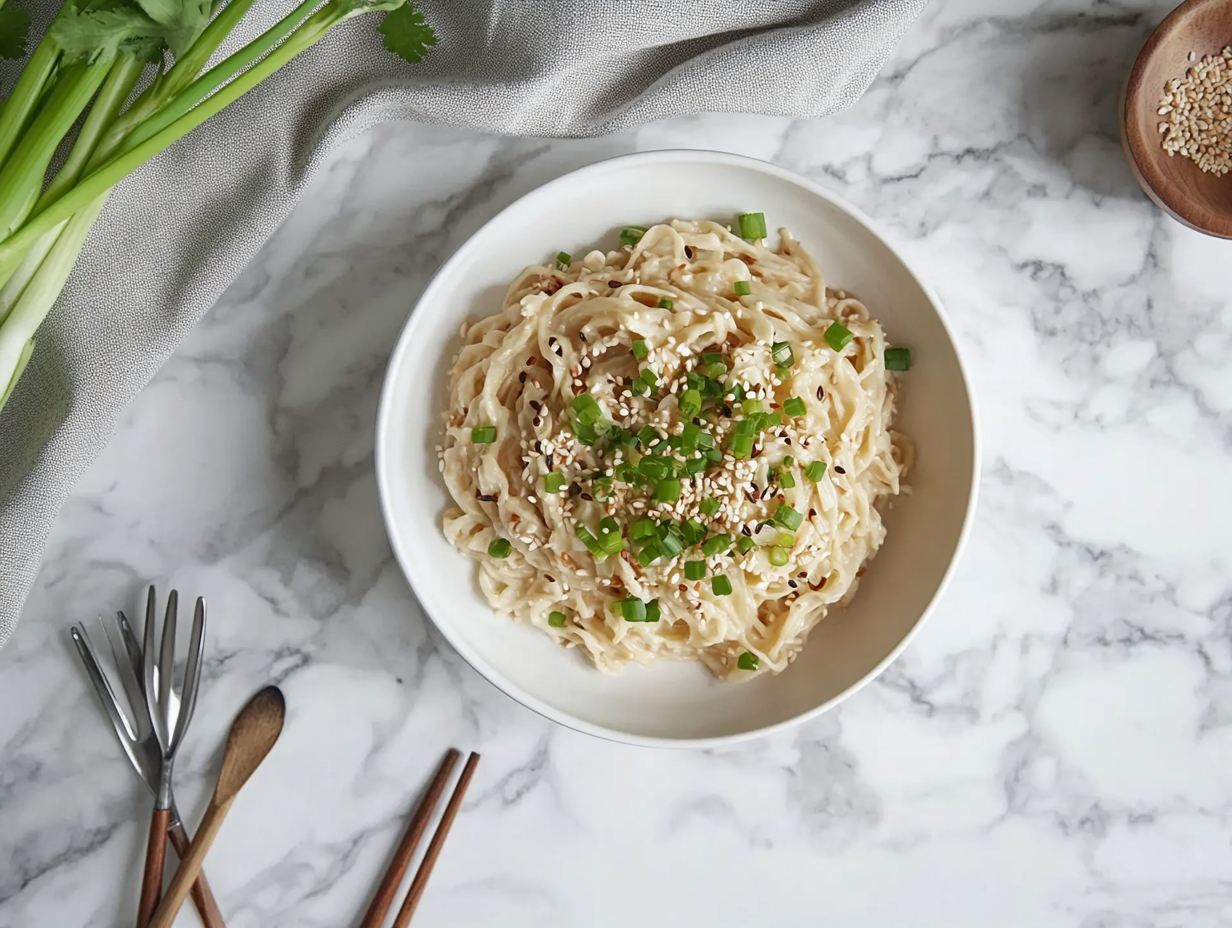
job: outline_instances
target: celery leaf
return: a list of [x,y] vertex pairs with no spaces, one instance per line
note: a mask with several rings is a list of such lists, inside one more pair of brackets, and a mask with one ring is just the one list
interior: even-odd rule
[[31,20],[29,12],[20,7],[0,4],[0,58],[19,59],[24,57],[26,49],[26,40]]
[[387,49],[410,63],[416,63],[422,60],[431,45],[435,45],[437,40],[434,32],[421,15],[411,4],[407,4],[386,14],[378,29],[384,36],[383,44]]

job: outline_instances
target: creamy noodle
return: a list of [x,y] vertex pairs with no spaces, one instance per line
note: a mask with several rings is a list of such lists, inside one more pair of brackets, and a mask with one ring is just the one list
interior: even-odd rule
[[896,384],[885,366],[886,336],[862,303],[841,291],[828,291],[812,258],[782,229],[778,250],[739,238],[720,223],[679,220],[647,229],[634,246],[526,269],[510,286],[500,312],[462,329],[464,344],[451,371],[441,469],[456,506],[444,514],[444,531],[452,543],[479,563],[480,586],[493,608],[582,651],[604,672],[663,658],[701,660],[717,677],[735,679],[784,670],[832,604],[847,602],[885,535],[877,501],[898,494],[912,455],[910,442],[891,430]]

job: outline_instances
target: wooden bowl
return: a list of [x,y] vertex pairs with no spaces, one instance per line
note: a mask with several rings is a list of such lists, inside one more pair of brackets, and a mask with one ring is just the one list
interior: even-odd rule
[[1221,176],[1203,172],[1194,161],[1181,155],[1171,155],[1163,149],[1159,123],[1165,119],[1157,113],[1167,82],[1174,78],[1182,78],[1193,63],[1188,58],[1193,51],[1196,62],[1209,54],[1219,55],[1224,47],[1232,44],[1232,0],[1186,0],[1161,23],[1142,49],[1129,76],[1122,101],[1121,134],[1126,157],[1139,183],[1152,200],[1180,223],[1210,235],[1232,239],[1232,172]]

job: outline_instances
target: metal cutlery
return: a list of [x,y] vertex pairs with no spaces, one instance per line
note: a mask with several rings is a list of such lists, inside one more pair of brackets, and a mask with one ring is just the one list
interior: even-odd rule
[[[118,612],[113,627],[100,616],[99,627],[110,651],[123,696],[118,694],[110,676],[105,672],[93,643],[82,624],[73,626],[70,633],[74,644],[124,752],[147,787],[157,796],[163,771],[162,750],[150,715],[142,679],[145,673],[142,647],[123,612]],[[192,897],[205,928],[225,928],[221,913],[204,874],[193,884]],[[167,834],[178,855],[182,856],[191,842],[175,804],[168,777],[167,802]],[[178,719],[180,703],[173,688],[169,688],[166,703]],[[151,586],[147,614],[147,627],[151,621],[155,593]],[[155,666],[155,687],[161,688],[162,677]],[[154,885],[156,890],[161,887],[161,878]]]

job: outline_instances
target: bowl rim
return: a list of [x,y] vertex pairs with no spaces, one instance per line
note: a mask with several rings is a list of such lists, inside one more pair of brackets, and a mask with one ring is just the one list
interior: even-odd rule
[[1141,48],[1127,77],[1120,98],[1119,126],[1123,150],[1132,172],[1148,197],[1171,217],[1188,228],[1221,239],[1232,239],[1232,216],[1218,229],[1202,223],[1188,199],[1180,197],[1178,185],[1169,180],[1146,155],[1142,138],[1151,134],[1143,131],[1139,107],[1131,106],[1131,98],[1137,103],[1142,94],[1151,92],[1145,83],[1145,73],[1154,55],[1187,19],[1207,6],[1232,8],[1230,0],[1184,0],[1157,25]]
[[[981,470],[981,433],[976,402],[967,365],[940,298],[893,242],[893,238],[861,210],[823,186],[778,165],[742,155],[702,149],[665,149],[623,154],[601,160],[558,176],[517,198],[472,233],[434,273],[399,331],[386,371],[378,403],[375,442],[375,466],[382,517],[393,554],[421,610],[447,642],[492,686],[542,717],[570,729],[616,743],[656,748],[705,749],[744,742],[778,733],[814,719],[859,692],[896,660],[915,638],[947,590],[969,540],[976,512]],[[889,250],[928,299],[953,349],[971,420],[972,466],[966,509],[950,561],[926,607],[894,648],[863,677],[825,702],[782,721],[732,734],[693,738],[641,735],[587,722],[542,701],[505,677],[427,610],[416,593],[406,565],[411,553],[394,534],[386,467],[395,376],[403,362],[416,312],[437,281],[450,274],[489,228],[502,222],[505,215],[533,198],[550,197],[555,189],[594,175],[600,177],[616,168],[663,163],[700,163],[739,167],[767,174],[808,190],[862,225]]]

